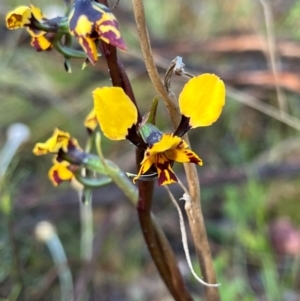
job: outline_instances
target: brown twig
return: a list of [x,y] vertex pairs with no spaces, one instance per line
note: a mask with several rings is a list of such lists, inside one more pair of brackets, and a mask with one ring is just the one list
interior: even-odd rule
[[[190,164],[185,164],[184,166],[187,176],[189,191],[191,198],[190,207],[188,211],[189,222],[196,249],[197,255],[204,278],[205,281],[209,283],[216,283],[216,279],[211,256],[210,249],[208,242],[202,213],[200,203],[200,187],[197,172],[195,166]],[[153,84],[157,92],[162,98],[169,112],[174,128],[176,128],[180,119],[177,101],[175,96],[172,92],[168,94],[159,76],[153,57],[148,33],[146,24],[143,0],[132,0],[136,24],[142,51],[148,73]],[[205,289],[207,300],[211,301],[219,300],[219,291],[215,288],[205,287]],[[187,135],[185,135],[185,140],[189,143]]]
[[148,73],[153,85],[160,96],[163,100],[169,112],[170,117],[174,126],[177,126],[180,120],[179,110],[177,102],[173,102],[166,91],[162,81],[159,76],[153,57],[152,50],[150,43],[145,17],[143,1],[141,0],[132,0],[135,18],[140,44],[146,67]]

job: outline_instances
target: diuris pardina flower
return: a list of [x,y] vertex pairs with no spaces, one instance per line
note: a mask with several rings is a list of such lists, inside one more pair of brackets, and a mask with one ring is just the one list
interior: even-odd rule
[[7,28],[12,30],[25,27],[31,37],[31,45],[38,51],[42,51],[51,49],[52,45],[52,41],[53,35],[44,31],[43,31],[38,28],[38,24],[49,19],[46,19],[39,8],[32,5],[27,6],[22,6],[18,7],[14,10],[8,13],[6,17],[6,22]]
[[71,181],[74,177],[73,171],[76,171],[77,167],[62,159],[61,157],[62,153],[67,153],[75,149],[80,149],[77,140],[71,137],[69,133],[58,130],[60,129],[55,129],[52,136],[44,143],[37,143],[33,149],[33,153],[38,156],[49,154],[55,154],[53,161],[53,166],[49,170],[48,175],[51,182],[52,182],[55,187],[63,181]]
[[113,87],[108,87],[98,88],[93,91],[95,112],[100,126],[105,136],[113,140],[129,139],[132,143],[137,138],[132,138],[138,131],[141,135],[146,145],[144,156],[138,173],[134,180],[135,181],[142,177],[153,166],[155,167],[158,175],[158,185],[165,185],[177,182],[177,178],[172,169],[172,165],[174,161],[182,163],[194,163],[198,165],[202,165],[202,160],[193,151],[188,149],[186,142],[181,138],[188,130],[192,128],[208,126],[215,122],[219,117],[225,102],[225,87],[223,81],[213,74],[203,74],[189,80],[183,89],[179,97],[179,106],[182,116],[180,124],[173,134],[165,134],[160,131],[153,125],[144,125],[139,128],[137,108],[121,88]]
[[126,50],[125,44],[121,36],[116,18],[114,17],[109,8],[101,4],[91,0],[75,0],[74,5],[69,17],[69,25],[70,33],[75,36],[83,49],[87,55],[90,62],[94,65],[98,58],[98,54],[96,44],[97,40],[101,39],[105,42],[114,46],[122,50]]

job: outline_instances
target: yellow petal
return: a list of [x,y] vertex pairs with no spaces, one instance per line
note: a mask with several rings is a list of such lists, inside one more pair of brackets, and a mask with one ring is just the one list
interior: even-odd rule
[[85,127],[89,129],[89,130],[93,132],[97,126],[98,125],[98,121],[96,117],[96,113],[94,107],[90,113],[89,113],[85,119],[84,124]]
[[192,128],[203,126],[209,126],[218,119],[221,113],[223,107],[225,103],[225,86],[223,82],[220,78],[213,74],[203,74],[193,78],[188,81],[188,82],[184,87],[179,97],[179,104],[181,113],[186,117],[190,118],[189,123]]
[[93,22],[90,21],[87,16],[83,15],[79,15],[73,12],[73,14],[71,14],[69,19],[70,25],[70,33],[76,36],[84,36],[89,35],[92,33],[93,29]]
[[[69,17],[69,21],[70,33],[75,36],[78,40],[79,44],[80,44],[87,55],[93,66],[98,59],[98,54],[95,42],[95,39],[90,37],[90,36],[94,30],[94,23],[90,20],[88,15],[83,15],[89,11],[83,11],[90,7],[90,4],[81,2],[71,12]],[[88,7],[85,6],[88,4]]]
[[40,8],[33,6],[35,5],[30,5],[31,12],[35,19],[39,21],[41,21],[44,17],[45,19],[45,17],[42,12]]
[[141,162],[141,166],[139,171],[136,177],[133,178],[133,182],[135,183],[141,175],[145,174],[150,168],[154,163],[155,161],[155,156],[151,156],[153,157],[146,158]]
[[[56,153],[61,149],[63,149],[66,153],[70,138],[70,134],[66,132],[60,131],[59,129],[55,129],[53,134],[46,142],[42,143],[37,143],[33,149],[33,153],[38,156],[43,155],[49,153]],[[75,145],[77,142],[75,139],[74,141]]]
[[128,134],[128,130],[135,124],[137,123],[138,114],[135,106],[130,99],[121,88],[117,87],[105,87],[101,88],[98,88],[93,91],[94,105],[95,110],[98,121],[101,128],[105,136],[112,140],[120,140],[125,139]]
[[186,144],[183,143],[185,143],[181,138],[177,136],[173,136],[172,134],[163,134],[161,139],[160,141],[155,143],[147,149],[145,153],[145,157],[153,156],[154,155],[158,153],[162,153],[169,149],[180,148]]
[[98,53],[96,45],[94,39],[93,39],[88,36],[82,37],[84,36],[78,36],[77,38],[79,43],[83,49],[92,65],[95,65],[95,63],[98,59]]
[[15,29],[24,27],[26,25],[30,24],[31,10],[29,6],[22,6],[18,7],[14,10],[6,14],[6,24],[7,28],[12,30]]
[[171,149],[173,150],[168,150],[164,153],[167,158],[173,161],[179,162],[182,163],[193,163],[197,164],[201,166],[203,164],[201,159],[197,156],[197,154],[190,150],[186,149]]
[[38,51],[44,51],[50,49],[52,46],[51,42],[43,35],[42,35],[38,37],[32,37],[31,42],[31,46],[32,46]]
[[73,172],[69,170],[70,163],[66,161],[61,161],[63,162],[57,162],[50,168],[48,172],[48,176],[53,185],[56,186],[62,182],[63,181],[67,181],[71,180],[74,176]]

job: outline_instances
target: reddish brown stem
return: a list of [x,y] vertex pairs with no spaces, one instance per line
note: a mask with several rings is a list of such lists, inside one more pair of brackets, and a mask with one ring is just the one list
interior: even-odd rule
[[[152,195],[154,183],[146,181],[139,181],[139,200],[137,208],[140,223],[145,240],[152,258],[162,278],[175,300],[182,301],[189,301],[193,300],[184,283],[178,267],[176,258],[169,243],[161,229],[156,222],[154,217],[151,213]],[[142,155],[137,149],[137,159]]]
[[[189,301],[193,300],[189,292],[186,288],[178,267],[176,258],[168,241],[151,213],[151,208],[154,183],[152,182],[145,182],[139,181],[139,200],[137,209],[142,231],[144,237],[153,260],[163,280],[176,301]],[[104,42],[101,42],[104,56],[105,56],[107,63],[113,86],[118,86],[123,88],[125,92],[136,105],[136,101],[132,89],[130,82],[122,64],[118,59],[115,47],[109,45]],[[137,149],[137,163],[138,169],[143,158],[144,152],[143,150]],[[107,6],[108,5],[107,0],[99,0],[97,1]],[[139,120],[141,120],[140,113],[139,115]]]

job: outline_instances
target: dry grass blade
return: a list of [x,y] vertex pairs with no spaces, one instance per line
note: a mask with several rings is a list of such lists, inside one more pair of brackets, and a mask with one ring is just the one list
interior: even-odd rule
[[227,95],[237,101],[255,109],[281,122],[297,130],[300,130],[300,121],[298,118],[294,117],[289,114],[279,110],[276,108],[270,105],[266,104],[254,97],[246,93],[240,92],[233,88],[231,88],[227,86],[226,91],[227,91]]
[[281,113],[282,114],[287,111],[287,102],[281,88],[279,84],[278,73],[278,59],[276,55],[275,41],[274,24],[272,11],[270,5],[269,0],[260,0],[260,2],[263,8],[264,15],[266,28],[267,38],[267,43],[269,59],[270,68],[271,68],[274,78],[275,83],[275,87],[277,95],[278,103]]

